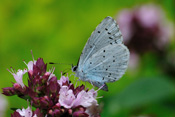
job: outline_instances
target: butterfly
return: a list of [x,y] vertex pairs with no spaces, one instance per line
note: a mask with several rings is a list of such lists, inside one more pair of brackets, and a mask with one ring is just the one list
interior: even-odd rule
[[98,25],[91,35],[86,44],[82,52],[78,62],[77,66],[72,66],[72,71],[75,72],[75,76],[79,78],[79,79],[83,81],[87,81],[97,87],[103,87],[100,89],[107,91],[108,91],[108,88],[106,84],[108,82],[114,82],[118,80],[122,77],[126,70],[128,65],[129,57],[129,51],[125,45],[123,43],[123,38],[121,33],[119,29],[119,26],[113,18],[108,16]]

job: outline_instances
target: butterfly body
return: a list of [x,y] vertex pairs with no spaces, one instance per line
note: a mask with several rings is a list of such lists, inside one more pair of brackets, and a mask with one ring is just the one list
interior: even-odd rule
[[79,60],[78,65],[73,67],[71,71],[75,72],[75,76],[79,77],[79,79],[83,81],[87,81],[91,83],[95,86],[99,87],[103,86],[102,90],[108,90],[107,85],[104,83],[109,82],[113,82],[119,79],[124,74],[128,64],[129,56],[129,52],[126,46],[123,45],[123,40],[122,35],[119,29],[119,27],[114,20],[110,17],[106,17],[97,27],[88,40],[84,48]]

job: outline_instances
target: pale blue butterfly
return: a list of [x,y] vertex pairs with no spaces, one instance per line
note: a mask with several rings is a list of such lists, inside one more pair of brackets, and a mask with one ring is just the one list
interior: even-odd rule
[[95,86],[99,87],[103,86],[102,89],[103,90],[107,91],[108,89],[107,85],[104,83],[109,82],[113,82],[119,80],[125,72],[127,68],[129,59],[129,51],[125,45],[123,45],[123,38],[118,25],[115,20],[111,17],[107,17],[99,24],[91,35],[86,44],[79,59],[79,61],[77,65],[72,67],[72,71],[75,72],[75,76],[80,78],[79,79],[83,81],[87,81],[91,83]]

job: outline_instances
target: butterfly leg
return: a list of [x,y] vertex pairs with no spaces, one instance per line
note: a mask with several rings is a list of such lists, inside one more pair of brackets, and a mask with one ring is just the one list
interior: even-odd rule
[[102,82],[92,82],[91,80],[91,82],[93,85],[94,86],[99,87],[97,88],[101,89],[105,91],[108,91],[108,85],[107,87],[106,83]]
[[86,88],[86,81],[85,83],[85,90]]
[[95,88],[93,82],[91,81],[89,81],[93,87],[94,88]]

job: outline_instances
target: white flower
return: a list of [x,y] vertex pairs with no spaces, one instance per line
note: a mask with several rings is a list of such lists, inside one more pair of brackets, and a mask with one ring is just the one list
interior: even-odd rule
[[13,69],[11,73],[11,71],[7,69],[13,76],[17,83],[20,84],[22,88],[25,86],[23,82],[23,76],[27,71],[27,69],[21,70],[20,68],[17,73],[14,73]]
[[28,71],[31,70],[33,71],[33,65],[35,65],[36,64],[36,60],[32,61],[29,61],[27,65],[25,61],[24,62],[28,68]]
[[53,68],[48,71],[50,72],[45,72],[50,74],[50,75],[48,80],[56,75],[54,74],[53,73],[55,69],[55,67],[51,67]]
[[[22,110],[18,109],[15,111],[18,112],[21,116],[26,117],[32,117],[32,111],[30,107],[29,107],[26,109],[23,108]],[[36,113],[33,117],[37,117]]]

